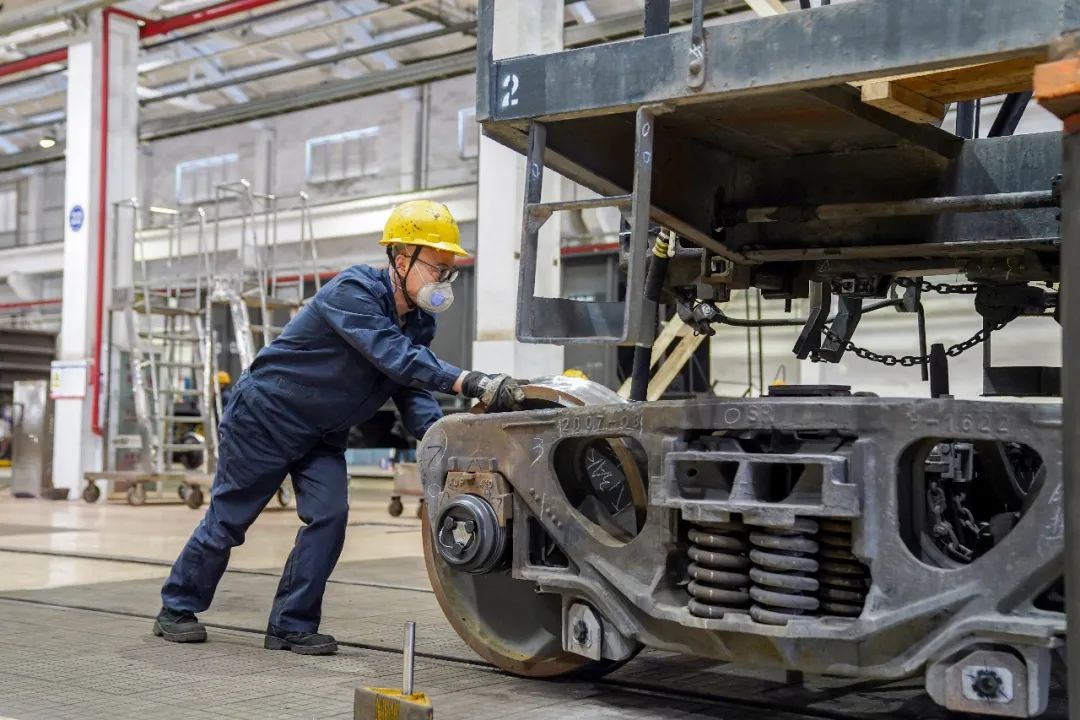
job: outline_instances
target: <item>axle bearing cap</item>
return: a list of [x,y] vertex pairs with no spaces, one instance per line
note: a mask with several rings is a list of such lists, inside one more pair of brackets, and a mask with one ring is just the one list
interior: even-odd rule
[[499,566],[505,554],[507,543],[507,530],[499,525],[495,511],[487,501],[477,495],[463,494],[454,498],[440,509],[436,523],[436,547],[442,559],[457,570],[477,574],[487,573]]

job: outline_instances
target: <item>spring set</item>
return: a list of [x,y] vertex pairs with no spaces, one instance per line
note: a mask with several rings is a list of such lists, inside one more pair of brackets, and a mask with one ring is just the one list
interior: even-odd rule
[[852,554],[852,525],[846,520],[798,518],[791,528],[752,526],[738,522],[692,527],[689,531],[689,611],[693,616],[716,619],[731,613],[749,613],[754,620],[763,624],[782,625],[794,618],[805,616],[857,617],[862,612],[870,582],[869,570]]
[[752,599],[751,616],[758,622],[776,625],[786,624],[793,617],[815,613],[821,605],[817,595],[820,585],[815,576],[819,570],[817,555],[820,546],[812,538],[818,531],[817,522],[798,518],[793,529],[757,528],[748,536],[753,547],[749,555],[753,565],[750,574],[753,585],[749,591]]
[[697,527],[689,531],[690,548],[688,554],[691,560],[688,570],[690,580],[687,589],[691,596],[688,606],[691,614],[700,617],[718,619],[728,613],[737,612],[746,613],[750,604],[749,588],[751,583],[749,574],[751,563],[748,554],[750,547],[745,526],[740,523],[732,523]]
[[856,617],[862,612],[870,582],[869,570],[852,553],[852,527],[849,521],[826,519],[821,522],[819,541],[821,548],[820,572],[819,576],[822,611],[826,614],[847,617]]

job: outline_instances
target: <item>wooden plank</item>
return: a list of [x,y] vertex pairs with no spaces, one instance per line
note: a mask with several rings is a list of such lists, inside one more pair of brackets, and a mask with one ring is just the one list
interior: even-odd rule
[[671,384],[674,379],[685,366],[706,337],[705,335],[690,335],[683,338],[674,351],[664,362],[650,381],[647,393],[647,400],[652,401],[659,399]]
[[900,84],[908,90],[941,103],[950,103],[1023,91],[1032,90],[1035,67],[1045,60],[1045,55],[1038,55],[932,72],[904,79]]
[[760,16],[764,17],[782,14],[787,12],[787,9],[780,0],[745,0],[746,4],[756,13]]
[[946,111],[945,104],[919,94],[903,86],[897,81],[872,81],[862,85],[861,92],[863,102],[913,122],[924,124],[938,123],[944,118]]
[[659,361],[660,358],[670,345],[678,337],[684,336],[689,332],[689,328],[677,315],[673,315],[673,317],[665,323],[661,332],[653,343],[650,362],[650,368],[655,367]]
[[[652,348],[650,360],[650,370],[655,367],[672,342],[679,337],[689,334],[690,329],[677,315],[673,315],[671,319],[665,323],[663,328],[654,341]],[[620,387],[618,393],[622,398],[628,398],[632,381],[632,378],[627,378]]]
[[1037,67],[1035,77],[1035,96],[1039,103],[1063,120],[1080,111],[1080,55],[1075,54]]
[[864,102],[914,122],[923,123],[938,123],[942,118],[947,104],[962,101],[1029,90],[1033,89],[1035,68],[1043,61],[1043,56],[1039,55],[981,64],[971,65],[888,79],[876,79],[856,84],[861,87]]

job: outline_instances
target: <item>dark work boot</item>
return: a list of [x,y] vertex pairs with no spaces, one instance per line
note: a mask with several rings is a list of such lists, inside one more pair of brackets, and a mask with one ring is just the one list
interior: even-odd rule
[[153,628],[153,634],[171,642],[184,643],[204,642],[207,638],[206,627],[199,622],[194,614],[189,612],[178,611],[163,607],[156,618]]
[[337,652],[337,644],[335,638],[329,635],[312,632],[290,632],[269,625],[263,647],[273,650],[290,650],[295,653],[306,655],[329,655]]

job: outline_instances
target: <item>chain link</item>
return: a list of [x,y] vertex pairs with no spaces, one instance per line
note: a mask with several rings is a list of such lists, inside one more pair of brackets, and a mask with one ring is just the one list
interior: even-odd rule
[[[851,341],[845,341],[833,332],[831,328],[824,328],[825,335],[834,342],[842,344],[845,350],[854,354],[858,357],[869,361],[879,363],[890,367],[898,365],[905,367],[928,364],[930,359],[929,355],[914,356],[916,355],[897,356],[888,354],[878,354],[868,349],[857,346]],[[973,336],[946,349],[946,356],[951,357],[956,357],[968,350],[986,341],[994,331],[1001,330],[1009,321],[1003,321],[985,327],[976,332]]]
[[[897,356],[889,354],[878,354],[868,349],[857,346],[852,341],[845,341],[833,332],[830,326],[823,329],[826,336],[831,340],[842,345],[846,352],[850,352],[863,359],[890,367],[894,366],[909,367],[929,364],[930,355],[916,355]],[[894,285],[905,288],[918,288],[924,292],[935,292],[941,294],[958,294],[969,295],[978,293],[979,285],[974,283],[964,284],[931,283],[925,280],[903,277],[895,277]],[[992,332],[1002,329],[1010,321],[1002,321],[983,327],[968,339],[951,346],[945,350],[948,357],[956,357],[988,340]]]
[[917,287],[924,292],[935,292],[941,294],[961,294],[968,295],[977,293],[979,289],[979,285],[974,283],[964,284],[954,284],[940,283],[934,284],[924,280],[917,282],[914,278],[900,277],[895,277],[893,283],[897,286],[905,288],[912,288]]

